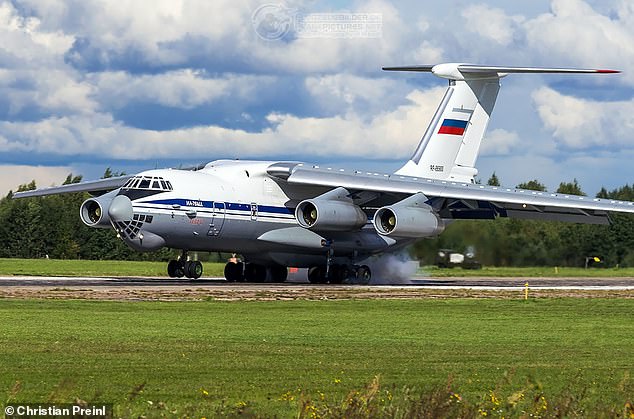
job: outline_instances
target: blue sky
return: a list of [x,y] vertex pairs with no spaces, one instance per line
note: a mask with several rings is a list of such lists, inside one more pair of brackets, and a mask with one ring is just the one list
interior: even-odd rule
[[[415,148],[445,88],[445,81],[426,74],[384,73],[380,66],[456,62],[505,65],[615,68],[624,72],[615,76],[554,76],[516,75],[505,78],[477,165],[484,182],[494,170],[506,186],[536,178],[553,190],[561,182],[577,178],[587,194],[633,182],[634,143],[634,3],[627,0],[539,0],[522,2],[449,0],[441,2],[400,1],[290,1],[286,2],[179,0],[138,1],[46,0],[0,1],[0,152],[0,194],[35,178],[40,187],[61,183],[69,172],[97,179],[106,167],[131,173],[150,168],[197,164],[221,158],[299,160],[381,171],[396,170]],[[297,16],[313,13],[364,13],[382,16],[380,36],[304,37],[291,26],[275,39],[265,39],[256,30],[259,7],[281,7],[283,17],[292,23]]]

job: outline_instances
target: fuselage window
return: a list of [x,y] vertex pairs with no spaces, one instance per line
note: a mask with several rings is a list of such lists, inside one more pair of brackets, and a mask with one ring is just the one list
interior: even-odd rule
[[161,186],[163,190],[167,190],[168,188],[166,182],[163,180],[160,181],[161,185]]
[[150,185],[150,180],[148,179],[142,179],[140,183],[139,188],[144,189],[148,189]]
[[166,181],[168,188],[168,190],[173,190],[173,188],[171,182],[167,181]]
[[159,182],[160,181],[154,180],[152,183],[152,189],[160,189]]

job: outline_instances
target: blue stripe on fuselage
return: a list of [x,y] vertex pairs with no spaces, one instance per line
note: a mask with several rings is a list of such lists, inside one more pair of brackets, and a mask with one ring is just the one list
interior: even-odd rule
[[[164,199],[162,200],[144,201],[138,203],[146,204],[169,205],[167,206],[178,205],[183,207],[202,208],[212,208],[212,206],[218,209],[222,209],[224,207],[228,210],[251,212],[251,204],[226,202],[222,201],[205,201],[181,199]],[[294,214],[294,210],[290,208],[265,205],[257,205],[258,212],[266,213],[285,214]]]

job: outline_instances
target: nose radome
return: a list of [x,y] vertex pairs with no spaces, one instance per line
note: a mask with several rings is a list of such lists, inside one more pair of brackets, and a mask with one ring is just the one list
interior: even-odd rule
[[115,221],[128,221],[132,220],[133,214],[133,209],[132,204],[130,200],[127,196],[121,195],[117,195],[112,201],[108,209],[108,214],[111,219]]

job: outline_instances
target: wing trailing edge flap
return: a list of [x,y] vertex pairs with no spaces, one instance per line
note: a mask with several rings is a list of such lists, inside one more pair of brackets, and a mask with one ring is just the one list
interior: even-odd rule
[[526,219],[546,221],[559,221],[576,223],[606,225],[611,223],[607,214],[603,215],[594,215],[578,213],[579,214],[558,212],[540,212],[520,210],[505,210],[505,217],[519,219]]

